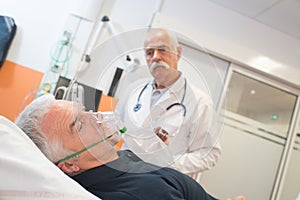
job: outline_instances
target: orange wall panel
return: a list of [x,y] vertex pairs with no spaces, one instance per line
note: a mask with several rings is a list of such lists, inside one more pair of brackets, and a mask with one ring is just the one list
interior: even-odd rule
[[[12,121],[14,121],[18,115],[34,98],[42,80],[44,74],[40,72],[34,70],[20,65],[10,61],[6,61],[0,69],[0,115],[4,116]],[[113,111],[117,103],[117,99],[102,94],[101,99],[98,110],[101,111]]]
[[4,116],[12,121],[17,117],[19,113],[26,105],[32,101],[35,96],[40,84],[44,74],[29,68],[22,66],[10,61],[6,61],[0,69],[0,115]]
[[99,105],[98,110],[99,111],[103,111],[101,112],[108,111],[112,111],[114,110],[116,105],[117,105],[118,100],[112,97],[104,95],[105,94],[102,94]]

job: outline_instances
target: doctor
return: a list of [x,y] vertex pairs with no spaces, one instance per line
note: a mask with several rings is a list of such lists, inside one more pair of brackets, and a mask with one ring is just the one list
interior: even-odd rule
[[[164,29],[152,29],[147,33],[144,43],[145,55],[148,67],[153,79],[136,87],[137,83],[133,83],[128,90],[132,92],[127,93],[128,98],[121,98],[116,108],[128,129],[129,134],[124,136],[124,143],[123,148],[129,148],[137,153],[141,157],[150,152],[156,160],[154,164],[161,164],[157,160],[165,162],[171,167],[184,173],[189,174],[204,171],[216,165],[221,153],[216,134],[213,129],[214,128],[213,115],[214,112],[211,98],[206,94],[189,83],[188,81],[178,69],[177,64],[181,57],[182,49],[175,35],[169,31]],[[139,154],[140,149],[145,149],[143,153]]]

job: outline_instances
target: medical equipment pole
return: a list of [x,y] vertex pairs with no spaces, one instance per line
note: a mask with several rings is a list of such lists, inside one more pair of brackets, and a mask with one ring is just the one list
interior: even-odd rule
[[76,72],[74,77],[71,81],[68,87],[67,94],[66,94],[64,99],[68,100],[70,95],[70,93],[74,85],[78,78],[78,74],[86,69],[91,61],[91,56],[90,56],[95,46],[99,36],[100,35],[103,28],[109,21],[109,19],[107,16],[103,16],[99,24],[95,33],[91,35],[93,36],[91,40],[88,45],[79,65],[76,70]]
[[99,36],[100,35],[103,28],[107,23],[108,21],[109,23],[109,18],[107,16],[103,16],[101,21],[100,22],[96,31],[93,35],[93,36],[85,53],[83,56],[82,61],[77,68],[77,69],[76,73],[75,78],[78,73],[86,69],[87,65],[91,62],[91,58],[90,56],[95,46]]

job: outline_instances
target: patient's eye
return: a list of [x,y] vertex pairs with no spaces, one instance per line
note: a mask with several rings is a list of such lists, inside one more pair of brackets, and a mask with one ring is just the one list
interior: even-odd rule
[[75,126],[78,133],[79,132],[82,130],[82,129],[84,122],[83,122],[79,120],[78,120]]
[[72,123],[71,123],[69,127],[70,127],[71,132],[76,133],[80,132],[82,129],[83,123],[82,119],[78,116],[79,117],[76,117]]

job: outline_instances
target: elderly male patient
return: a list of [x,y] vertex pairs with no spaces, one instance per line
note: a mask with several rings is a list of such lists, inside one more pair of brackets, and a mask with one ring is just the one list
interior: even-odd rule
[[55,100],[52,95],[45,95],[36,99],[26,107],[16,120],[16,124],[31,138],[44,154],[64,172],[71,177],[89,191],[102,199],[115,200],[131,200],[135,199],[146,200],[151,200],[155,199],[168,200],[185,199],[206,200],[215,199],[204,190],[197,182],[185,175],[179,172],[169,168],[161,168],[142,161],[130,151],[117,151],[112,144],[111,137],[115,133],[105,121],[99,121],[94,113],[85,112],[82,106],[74,102],[63,100]]

